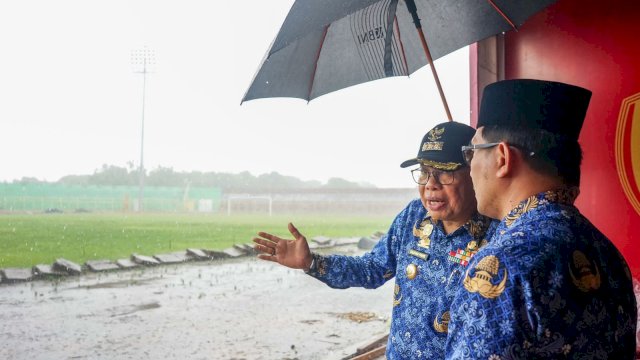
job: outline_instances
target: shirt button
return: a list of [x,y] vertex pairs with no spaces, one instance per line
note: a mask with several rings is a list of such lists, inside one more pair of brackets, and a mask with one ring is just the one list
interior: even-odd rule
[[412,280],[417,276],[418,270],[417,266],[414,264],[409,264],[406,269],[406,275],[409,280]]

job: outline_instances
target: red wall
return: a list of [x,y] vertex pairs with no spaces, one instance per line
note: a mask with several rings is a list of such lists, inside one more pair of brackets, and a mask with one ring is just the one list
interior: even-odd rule
[[[596,226],[616,244],[627,260],[636,278],[640,278],[640,205],[640,190],[640,89],[640,1],[603,0],[559,0],[558,2],[529,20],[516,32],[507,32],[505,39],[505,79],[534,78],[566,82],[587,88],[594,91],[580,139],[584,153],[582,172],[581,194],[577,201],[577,206]],[[624,106],[623,102],[626,98],[631,98]]]

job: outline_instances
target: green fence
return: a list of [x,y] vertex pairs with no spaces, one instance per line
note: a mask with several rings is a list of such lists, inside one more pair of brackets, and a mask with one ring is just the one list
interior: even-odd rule
[[[92,186],[45,184],[0,184],[0,211],[49,211],[53,212],[112,211],[136,211],[140,210],[139,201],[139,188],[135,186]],[[219,211],[222,194],[220,188],[183,187],[154,187],[146,186],[144,190],[142,205],[143,211],[156,212],[215,212]]]

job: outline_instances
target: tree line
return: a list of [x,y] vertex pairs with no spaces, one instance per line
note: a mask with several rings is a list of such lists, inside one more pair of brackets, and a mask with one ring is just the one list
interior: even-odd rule
[[[153,186],[182,187],[186,186],[199,187],[218,187],[225,191],[237,191],[261,189],[266,190],[291,189],[314,189],[325,188],[338,189],[371,188],[375,185],[352,182],[341,178],[331,178],[325,183],[316,180],[304,181],[292,176],[283,175],[276,172],[254,175],[246,171],[237,174],[231,173],[194,171],[186,172],[176,171],[170,167],[159,167],[144,173],[144,186]],[[125,167],[104,164],[101,168],[95,170],[93,174],[87,175],[66,175],[59,179],[56,183],[68,185],[132,186],[139,186],[140,176],[139,171],[131,166]],[[13,182],[26,183],[42,183],[37,178],[24,177]]]

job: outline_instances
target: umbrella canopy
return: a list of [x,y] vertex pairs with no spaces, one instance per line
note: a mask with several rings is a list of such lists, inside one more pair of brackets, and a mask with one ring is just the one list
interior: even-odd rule
[[[428,63],[467,45],[519,26],[530,16],[557,0],[415,0],[416,14],[423,30],[417,32],[411,12],[413,0],[296,0],[266,55],[242,101],[273,97],[290,97],[310,100],[333,91],[361,83],[392,76],[407,76]],[[428,43],[428,49],[421,39],[423,33]]]

